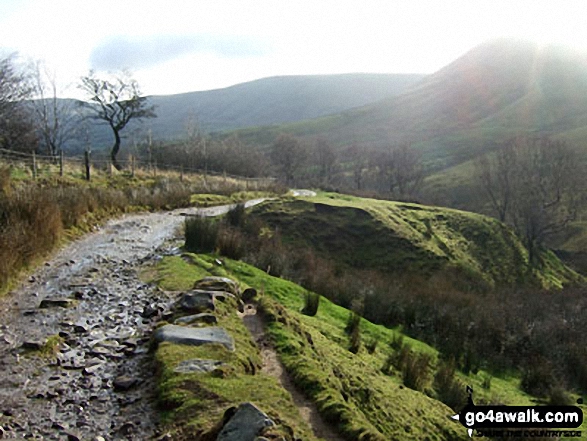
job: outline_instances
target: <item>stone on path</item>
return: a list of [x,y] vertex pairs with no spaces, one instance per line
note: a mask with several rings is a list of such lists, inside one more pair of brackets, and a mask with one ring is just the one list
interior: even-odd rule
[[228,278],[222,277],[217,277],[209,276],[195,282],[194,289],[199,289],[213,291],[224,291],[232,294],[238,297],[239,293],[239,289],[238,284],[234,281]]
[[186,360],[178,364],[174,370],[175,372],[180,373],[204,373],[211,372],[223,365],[221,361],[216,360],[204,359],[192,359]]
[[46,298],[41,301],[39,308],[43,308],[60,307],[68,308],[69,307],[74,306],[75,302],[73,299],[67,298]]
[[275,425],[275,423],[263,412],[250,402],[239,405],[234,414],[224,426],[218,436],[216,441],[254,441],[264,428]]
[[195,328],[168,324],[161,327],[156,330],[154,335],[156,342],[168,342],[180,344],[197,346],[209,343],[215,343],[223,345],[231,351],[235,351],[234,340],[223,327],[215,327]]
[[183,294],[179,302],[179,306],[183,311],[190,312],[202,312],[208,310],[215,311],[214,296],[211,292],[207,291],[195,290]]
[[198,322],[209,324],[215,324],[218,322],[217,318],[213,314],[207,313],[202,313],[198,314],[185,316],[178,318],[174,321],[177,324],[188,324]]

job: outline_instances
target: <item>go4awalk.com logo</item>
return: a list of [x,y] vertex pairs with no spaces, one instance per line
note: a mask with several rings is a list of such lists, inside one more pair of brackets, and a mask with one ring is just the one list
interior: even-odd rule
[[474,432],[476,436],[527,437],[581,437],[581,431],[573,430],[579,428],[583,421],[583,412],[578,406],[520,406],[488,405],[478,406],[473,403],[472,396],[472,388],[467,388],[469,396],[467,405],[457,414],[452,416],[453,419],[459,421],[467,430],[471,438]]

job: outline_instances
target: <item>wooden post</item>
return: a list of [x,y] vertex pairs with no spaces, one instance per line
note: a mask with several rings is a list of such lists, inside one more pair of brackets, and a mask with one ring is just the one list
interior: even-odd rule
[[64,155],[63,150],[60,150],[59,163],[60,177],[63,177],[64,175]]
[[91,180],[90,163],[90,151],[86,150],[84,154],[85,164],[85,170],[86,180],[89,181]]
[[131,177],[134,178],[135,176],[135,156],[133,155],[131,155]]
[[153,173],[154,177],[157,177],[157,161],[154,161],[153,168]]
[[184,178],[184,168],[182,164],[180,167],[180,182],[183,182]]
[[32,168],[33,178],[36,179],[37,177],[37,168],[36,155],[34,151],[32,153]]

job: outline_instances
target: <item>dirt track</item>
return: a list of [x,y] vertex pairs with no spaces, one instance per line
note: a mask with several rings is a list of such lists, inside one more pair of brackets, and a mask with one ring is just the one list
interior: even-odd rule
[[[147,346],[153,324],[165,313],[171,300],[155,287],[141,282],[137,276],[142,265],[155,261],[164,253],[173,253],[174,237],[186,214],[218,215],[227,212],[230,206],[201,209],[178,210],[168,213],[132,215],[110,222],[101,229],[64,248],[38,270],[23,284],[0,301],[0,438],[59,439],[128,439],[145,440],[158,435],[157,416],[154,407],[153,365]],[[42,357],[36,349],[57,336],[63,340],[56,357]],[[263,200],[256,200],[246,203],[251,206]]]

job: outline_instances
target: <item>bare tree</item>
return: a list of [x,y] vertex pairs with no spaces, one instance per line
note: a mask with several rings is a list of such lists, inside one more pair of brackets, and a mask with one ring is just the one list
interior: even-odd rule
[[353,180],[357,190],[362,190],[364,186],[364,173],[369,164],[368,156],[366,151],[363,147],[359,147],[355,142],[349,149],[347,153],[351,163],[352,164]]
[[117,155],[120,149],[121,141],[120,133],[131,120],[138,120],[155,117],[154,106],[147,106],[147,98],[142,96],[137,81],[132,78],[128,72],[123,72],[110,80],[101,79],[96,77],[92,70],[88,76],[82,77],[80,88],[88,95],[90,103],[86,104],[93,114],[94,118],[107,124],[111,129],[115,138],[111,153],[111,160],[115,168],[122,169],[117,160]]
[[338,157],[335,150],[331,144],[323,138],[319,138],[316,142],[316,150],[315,148],[318,166],[318,175],[322,185],[330,185],[336,172],[337,167]]
[[484,155],[476,161],[475,166],[477,175],[483,189],[489,198],[492,208],[497,214],[500,221],[505,222],[511,206],[514,195],[514,189],[516,177],[517,160],[516,143],[512,140],[507,142],[498,149],[494,156]]
[[536,252],[549,236],[561,231],[575,218],[583,202],[582,178],[584,171],[575,151],[565,141],[555,140],[545,136],[541,137],[524,136],[508,141],[496,155],[493,160],[486,158],[478,163],[479,170],[478,175],[500,219],[505,220],[512,224],[525,243],[529,251],[530,261],[534,262],[537,256]]
[[285,179],[286,184],[290,185],[294,184],[296,178],[305,161],[306,152],[303,144],[298,139],[291,135],[286,134],[282,134],[275,140],[271,154],[271,159]]
[[75,135],[75,119],[76,115],[74,111],[73,101],[69,100],[62,100],[58,99],[56,81],[54,73],[50,73],[41,62],[37,62],[34,68],[34,75],[36,99],[32,101],[34,112],[36,117],[40,141],[48,155],[55,155],[62,151],[66,142],[72,139]]
[[420,154],[408,143],[391,146],[384,154],[379,165],[381,171],[386,181],[390,193],[401,198],[413,196],[417,193],[423,183],[424,173]]
[[25,101],[33,96],[34,88],[30,76],[25,70],[17,67],[16,55],[13,54],[0,59],[0,147],[8,149],[31,150],[36,148],[37,140],[30,112]]

